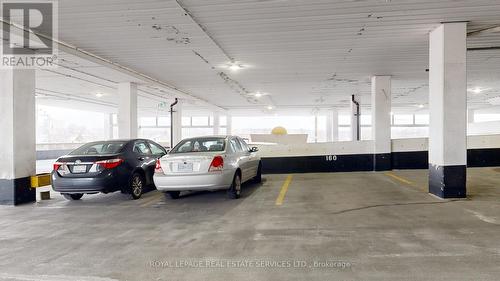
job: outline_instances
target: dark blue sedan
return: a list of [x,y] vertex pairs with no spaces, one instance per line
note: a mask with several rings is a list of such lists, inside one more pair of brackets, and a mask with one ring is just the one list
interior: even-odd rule
[[93,142],[81,146],[67,155],[57,159],[52,172],[52,186],[54,190],[60,192],[67,200],[80,200],[84,194],[107,193],[119,191],[130,195],[132,199],[140,198],[147,186],[154,186],[153,177],[157,160],[168,153],[162,146],[152,141],[143,139],[135,139],[131,140],[117,140]]

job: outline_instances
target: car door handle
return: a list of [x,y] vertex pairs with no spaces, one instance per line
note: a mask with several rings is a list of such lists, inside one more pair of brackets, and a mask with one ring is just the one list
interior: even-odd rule
[[143,157],[138,157],[138,160],[143,161],[144,161],[145,158]]

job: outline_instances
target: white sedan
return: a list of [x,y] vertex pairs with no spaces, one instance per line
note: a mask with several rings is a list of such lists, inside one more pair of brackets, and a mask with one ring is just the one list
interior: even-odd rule
[[229,198],[235,199],[240,197],[242,183],[251,180],[261,183],[262,167],[261,159],[257,154],[257,147],[250,148],[244,140],[236,136],[207,136],[187,139],[183,140],[172,149],[168,154],[157,161],[154,177],[154,182],[157,189],[167,194],[174,199],[178,199],[181,191],[216,190],[227,189]]

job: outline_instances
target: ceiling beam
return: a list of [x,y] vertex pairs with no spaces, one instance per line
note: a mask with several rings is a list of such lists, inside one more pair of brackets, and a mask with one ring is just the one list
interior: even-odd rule
[[468,37],[474,36],[485,35],[483,34],[499,33],[500,31],[500,25],[496,25],[490,27],[478,30],[469,32],[467,34]]
[[190,99],[201,102],[215,110],[222,111],[226,111],[226,109],[185,91],[175,86],[135,70],[89,52],[65,42],[53,38],[44,34],[37,32],[14,23],[0,18],[0,22],[10,26],[50,40],[58,46],[58,50],[95,63],[102,66],[109,68],[148,84],[163,88],[173,95],[182,99]]

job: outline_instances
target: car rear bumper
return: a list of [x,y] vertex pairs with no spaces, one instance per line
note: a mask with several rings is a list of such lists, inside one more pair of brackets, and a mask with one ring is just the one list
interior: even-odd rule
[[73,178],[66,177],[62,177],[56,172],[52,172],[51,176],[52,182],[52,187],[55,191],[63,193],[92,193],[101,192],[106,193],[113,192],[119,190],[124,183],[120,181],[111,171],[97,177]]
[[160,191],[185,191],[208,190],[228,189],[232,183],[234,175],[234,171],[230,170],[224,170],[226,171],[192,175],[172,175],[154,174],[154,181],[156,188]]

